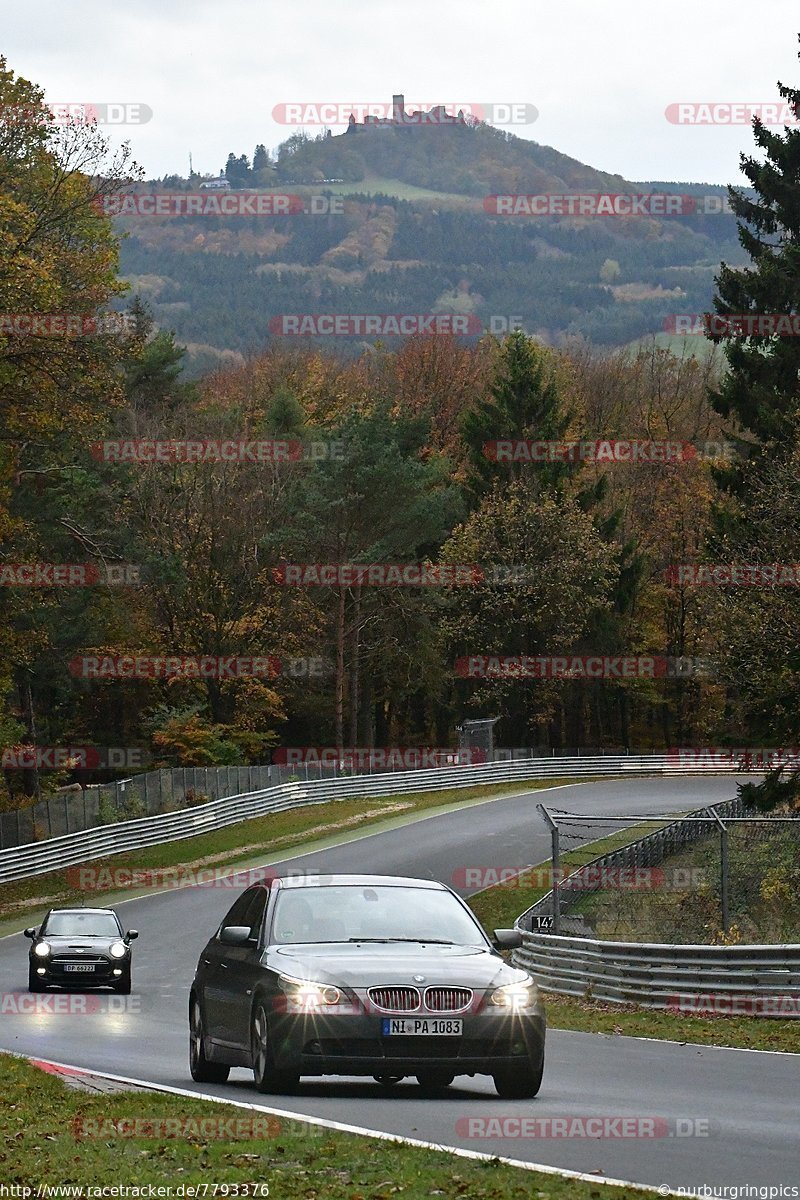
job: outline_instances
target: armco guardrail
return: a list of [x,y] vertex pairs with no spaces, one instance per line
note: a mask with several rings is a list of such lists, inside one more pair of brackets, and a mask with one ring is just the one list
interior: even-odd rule
[[191,837],[254,817],[297,807],[351,797],[380,797],[487,784],[542,779],[665,774],[686,775],[721,772],[718,764],[710,763],[706,768],[682,766],[673,755],[663,754],[516,760],[483,765],[453,766],[370,776],[354,776],[316,782],[283,784],[264,790],[218,799],[194,808],[107,825],[0,851],[0,883],[28,877],[122,852]]
[[735,946],[679,945],[613,942],[523,931],[524,946],[514,951],[513,962],[531,973],[545,991],[574,996],[590,994],[593,999],[682,1012],[710,1012],[743,1011],[760,1016],[800,1017],[800,945],[757,945]]

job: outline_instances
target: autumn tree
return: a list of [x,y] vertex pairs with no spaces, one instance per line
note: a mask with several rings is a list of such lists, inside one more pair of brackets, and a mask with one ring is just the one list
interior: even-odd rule
[[[117,244],[109,219],[103,213],[103,202],[129,178],[133,169],[126,150],[113,157],[96,126],[74,122],[58,126],[45,105],[42,89],[19,77],[0,59],[0,533],[4,561],[71,561],[117,555],[118,545],[106,537],[110,523],[91,504],[89,441],[102,433],[110,408],[121,402],[122,390],[118,367],[125,340],[114,323],[105,331],[101,316],[124,288],[117,278]],[[67,601],[46,590],[2,588],[0,600],[0,726],[34,741],[42,732],[42,679],[59,669],[58,632],[65,622],[65,609],[85,609],[92,601],[75,597]]]
[[[615,554],[601,537],[591,517],[574,501],[549,495],[535,497],[523,481],[514,481],[503,489],[495,488],[442,548],[441,562],[454,564],[479,563],[486,579],[479,586],[451,588],[449,613],[443,619],[442,630],[454,669],[456,660],[473,656],[561,655],[570,652],[590,627],[595,613],[608,611],[616,570]],[[466,678],[456,686],[465,712],[503,716],[502,735],[514,739],[510,744],[527,745],[559,714],[564,682],[535,678]]]
[[[716,278],[715,312],[723,319],[709,323],[709,337],[723,344],[729,367],[713,397],[714,406],[722,416],[735,420],[741,431],[739,446],[744,460],[749,455],[771,462],[789,447],[800,405],[800,337],[779,335],[769,332],[738,333],[724,317],[793,316],[800,308],[800,128],[785,125],[783,132],[774,132],[754,117],[753,134],[759,156],[740,155],[741,170],[751,186],[752,195],[733,187],[728,188],[731,207],[738,220],[739,241],[752,262],[746,267],[734,268],[723,263]],[[722,482],[739,493],[752,466],[740,460],[721,473]],[[800,89],[778,83],[778,92],[792,112],[800,111]]]

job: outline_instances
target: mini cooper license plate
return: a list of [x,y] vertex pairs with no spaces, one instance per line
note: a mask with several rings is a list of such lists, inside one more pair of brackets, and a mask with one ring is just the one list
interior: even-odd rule
[[459,1018],[382,1018],[382,1036],[461,1036],[463,1029],[463,1020]]
[[84,973],[93,972],[95,968],[93,964],[64,964],[64,972],[79,972]]

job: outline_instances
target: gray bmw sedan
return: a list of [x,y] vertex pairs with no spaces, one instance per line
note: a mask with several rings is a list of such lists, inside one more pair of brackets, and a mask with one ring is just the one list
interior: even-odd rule
[[301,1076],[371,1075],[387,1086],[411,1074],[427,1090],[445,1089],[457,1075],[489,1074],[502,1098],[534,1097],[540,1088],[544,1062],[545,1016],[535,983],[528,974],[505,963],[499,950],[521,944],[517,930],[497,930],[491,942],[465,903],[445,885],[434,881],[374,875],[322,875],[276,879],[250,887],[240,895],[200,955],[189,999],[190,1071],[197,1082],[225,1082],[232,1066],[251,1068],[260,1092],[291,1092]]

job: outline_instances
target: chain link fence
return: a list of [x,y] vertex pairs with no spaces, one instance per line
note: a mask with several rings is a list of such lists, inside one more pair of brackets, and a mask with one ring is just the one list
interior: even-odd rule
[[[526,912],[519,922],[523,928],[610,941],[675,944],[780,944],[800,941],[800,816],[759,816],[738,799],[680,816],[658,817],[585,816],[539,806],[552,833],[552,868],[548,870],[550,891]],[[627,845],[613,845],[591,859],[585,843],[608,836]]]

